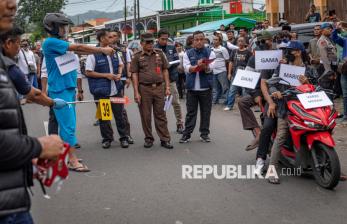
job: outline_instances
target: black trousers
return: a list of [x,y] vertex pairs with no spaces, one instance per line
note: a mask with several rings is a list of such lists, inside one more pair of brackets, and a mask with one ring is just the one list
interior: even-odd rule
[[[123,116],[125,120],[126,131],[126,135],[129,136],[131,136],[130,123],[128,117],[127,112],[124,106],[123,109],[124,107],[123,112]],[[121,97],[124,97],[125,95],[125,91],[126,81],[123,80],[122,83],[123,81],[123,85],[124,87],[121,92]]]
[[198,112],[198,108],[200,105],[200,127],[199,132],[200,130],[201,135],[208,135],[210,132],[209,128],[210,124],[211,111],[212,107],[212,91],[210,88],[209,90],[203,91],[195,91],[191,90],[187,91],[187,98],[186,102],[187,112],[185,123],[185,127],[184,134],[190,136],[192,132],[193,132],[196,125],[197,114]]
[[53,134],[58,135],[58,123],[55,116],[54,111],[52,107],[50,107],[49,112],[48,130],[48,134],[51,135]]
[[277,118],[272,118],[265,115],[264,118],[264,123],[260,134],[259,145],[257,152],[257,158],[261,158],[264,160],[266,160],[268,151],[269,151],[269,144],[271,140],[272,133],[273,133],[277,126]]
[[180,99],[181,97],[181,100],[184,96],[185,88],[185,78],[186,78],[184,73],[179,73],[178,76],[178,78],[176,82],[177,87]]
[[[125,118],[123,117],[124,105],[122,104],[117,104],[111,103],[111,106],[114,117],[119,135],[121,140],[127,139],[126,134]],[[104,142],[109,141],[113,141],[114,139],[113,135],[114,133],[112,128],[111,121],[104,121],[100,119],[100,124],[99,126],[101,135],[103,140],[101,141]],[[103,99],[107,99],[111,98],[109,96],[101,97],[94,97],[95,100]],[[120,94],[115,96],[116,97],[120,97]]]

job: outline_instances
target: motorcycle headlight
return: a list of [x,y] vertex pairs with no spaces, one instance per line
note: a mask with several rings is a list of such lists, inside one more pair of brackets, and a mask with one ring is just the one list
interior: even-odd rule
[[316,122],[304,121],[304,124],[308,126],[309,128],[318,129],[324,129],[324,126],[319,124],[314,123]]

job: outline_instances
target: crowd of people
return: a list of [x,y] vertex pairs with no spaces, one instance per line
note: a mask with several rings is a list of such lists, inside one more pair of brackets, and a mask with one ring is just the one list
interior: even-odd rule
[[[84,99],[83,75],[87,76],[89,92],[93,95],[97,109],[100,100],[116,97],[124,97],[125,91],[132,83],[135,101],[138,105],[144,136],[144,148],[151,148],[155,142],[152,132],[152,115],[161,146],[167,149],[173,148],[164,105],[168,102],[171,95],[177,127],[177,133],[182,135],[179,142],[183,144],[189,142],[195,129],[198,113],[200,109],[200,139],[206,143],[210,142],[210,122],[212,107],[223,99],[226,111],[232,110],[237,101],[244,130],[251,130],[255,137],[244,149],[248,151],[257,148],[256,161],[256,172],[261,173],[268,155],[269,145],[273,131],[277,128],[277,134],[272,147],[270,164],[278,167],[280,147],[286,141],[288,133],[287,109],[281,92],[289,86],[272,86],[266,81],[279,75],[279,70],[282,64],[286,64],[305,67],[307,71],[298,78],[301,84],[308,84],[312,78],[323,78],[320,84],[336,93],[342,92],[344,107],[342,121],[347,122],[347,52],[346,23],[338,21],[333,14],[334,23],[324,23],[313,28],[314,38],[310,41],[307,50],[302,42],[298,40],[298,34],[290,31],[290,25],[284,25],[280,33],[273,35],[269,32],[270,22],[266,20],[249,34],[246,28],[237,28],[231,23],[227,28],[223,25],[214,34],[212,42],[200,30],[187,37],[186,44],[177,43],[169,44],[169,32],[163,29],[158,32],[157,38],[151,33],[143,33],[140,38],[140,44],[128,48],[120,43],[121,35],[117,31],[102,29],[97,31],[98,46],[94,47],[81,44],[72,44],[67,41],[71,22],[65,15],[58,13],[48,13],[42,23],[48,36],[42,44],[38,42],[31,50],[29,41],[21,38],[23,31],[13,25],[16,8],[16,0],[0,1],[0,38],[1,42],[0,63],[0,92],[1,96],[0,117],[0,223],[8,223],[12,220],[26,220],[22,223],[33,223],[29,212],[30,200],[26,188],[32,186],[32,160],[38,158],[54,160],[61,154],[64,142],[71,146],[69,164],[70,171],[87,172],[91,170],[77,157],[75,149],[79,147],[76,135],[76,116],[75,106],[68,106],[68,102]],[[49,136],[35,138],[27,136],[27,131],[20,103],[21,99],[49,107]],[[123,104],[111,104],[121,147],[127,148],[133,143],[128,116]],[[276,70],[256,70],[254,51],[282,50],[284,56]],[[260,72],[260,79],[254,89],[242,88],[232,84],[238,70],[255,71]],[[110,148],[115,136],[110,121],[99,119],[96,125],[100,126],[101,146],[106,149]],[[68,70],[63,68],[65,64],[79,62],[79,55],[88,55],[82,74],[80,65]],[[315,12],[315,7],[311,7],[306,19],[311,23],[321,20],[320,15]],[[263,121],[260,125],[253,111],[254,105],[262,109]],[[186,101],[186,114],[184,118],[180,101],[184,97]],[[280,180],[274,177],[268,180],[274,184],[279,184]],[[341,48],[340,55],[337,50],[337,44]]]

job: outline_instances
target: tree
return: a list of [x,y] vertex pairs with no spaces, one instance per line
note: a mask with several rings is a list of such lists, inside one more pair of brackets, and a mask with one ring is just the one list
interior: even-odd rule
[[[17,23],[20,27],[24,28],[26,32],[32,32],[36,34],[35,36],[39,37],[41,34],[41,37],[44,36],[45,32],[43,28],[43,20],[46,14],[46,13],[61,12],[61,11],[67,3],[68,0],[43,0],[45,1],[39,0],[20,0],[18,4]],[[28,28],[33,27],[32,30]]]

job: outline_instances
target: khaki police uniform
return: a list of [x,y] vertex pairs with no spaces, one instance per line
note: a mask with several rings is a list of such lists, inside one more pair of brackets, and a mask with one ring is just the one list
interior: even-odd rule
[[141,96],[141,103],[139,104],[139,108],[143,129],[145,136],[145,140],[155,141],[152,133],[152,108],[153,111],[155,127],[161,141],[170,141],[170,135],[168,130],[166,114],[164,110],[165,98],[165,82],[163,74],[163,71],[168,69],[169,64],[164,53],[159,49],[153,49],[152,52],[148,53],[140,51],[134,54],[131,64],[131,73],[138,73],[139,89],[139,93]]
[[337,54],[337,49],[336,47],[329,38],[323,35],[319,38],[319,39],[317,43],[318,49],[319,47],[320,59],[321,63],[324,67],[324,73],[322,74],[325,74],[330,71],[336,71],[338,59]]

